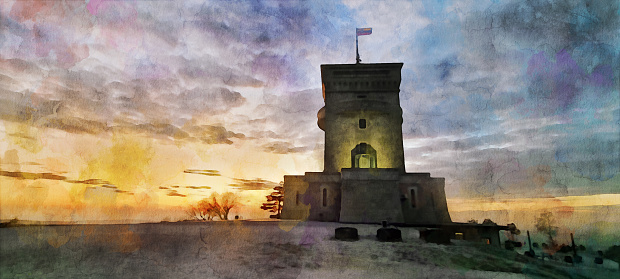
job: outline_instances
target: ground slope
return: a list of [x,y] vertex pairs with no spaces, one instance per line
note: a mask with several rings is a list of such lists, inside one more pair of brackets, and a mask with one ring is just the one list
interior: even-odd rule
[[0,229],[0,278],[62,277],[85,278],[347,278],[617,278],[618,270],[588,265],[572,266],[564,263],[531,259],[499,247],[461,241],[448,245],[431,244],[420,240],[418,231],[412,228],[403,228],[403,242],[393,243],[378,242],[374,236],[379,226],[365,225],[352,225],[359,230],[361,240],[352,242],[334,240],[334,228],[343,225],[337,223],[257,221],[227,221],[229,222],[139,224],[127,225],[26,226]]

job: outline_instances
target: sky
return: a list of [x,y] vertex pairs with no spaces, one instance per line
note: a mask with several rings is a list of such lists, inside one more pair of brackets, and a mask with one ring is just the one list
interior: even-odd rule
[[285,175],[323,170],[324,133],[316,126],[316,114],[322,106],[320,64],[355,63],[355,27],[372,27],[372,35],[359,37],[359,52],[363,63],[404,63],[400,90],[406,167],[407,172],[430,172],[434,177],[446,177],[446,190],[451,213],[473,206],[472,211],[530,207],[533,201],[560,208],[580,206],[620,206],[620,4],[616,1],[123,1],[6,1],[0,3],[0,217],[53,221],[124,220],[175,220],[184,214],[184,208],[213,193],[236,192],[242,204],[231,213],[247,218],[268,217],[258,206]]

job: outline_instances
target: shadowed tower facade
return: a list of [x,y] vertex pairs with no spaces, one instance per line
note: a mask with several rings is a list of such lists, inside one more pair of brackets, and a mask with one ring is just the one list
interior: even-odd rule
[[451,222],[447,207],[444,189],[444,178],[431,178],[429,173],[406,173],[403,148],[402,127],[403,121],[399,98],[402,63],[383,63],[379,64],[347,64],[321,65],[324,106],[318,113],[318,125],[325,133],[324,172],[307,172],[303,175],[288,175],[284,177],[284,207],[282,213],[282,219],[294,219],[359,223],[379,223],[384,220],[394,223],[423,224],[442,224]]
[[318,113],[318,125],[325,133],[324,172],[340,172],[342,168],[392,168],[405,172],[402,133],[402,113],[399,100],[399,91],[402,63],[381,64],[334,65],[322,65],[321,70],[323,86],[323,96],[325,105]]

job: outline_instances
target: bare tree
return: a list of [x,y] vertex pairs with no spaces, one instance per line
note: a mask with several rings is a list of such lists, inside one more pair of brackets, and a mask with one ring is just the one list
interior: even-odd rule
[[213,192],[210,197],[204,199],[199,202],[194,206],[190,206],[188,213],[191,217],[199,220],[208,221],[212,220],[217,217],[221,220],[228,220],[228,215],[231,209],[239,205],[238,198],[236,194],[231,192],[227,192],[220,195],[219,193]]
[[535,226],[538,232],[546,234],[549,239],[550,243],[551,248],[552,247],[556,246],[556,244],[554,238],[556,236],[557,232],[557,228],[558,227],[554,226],[555,221],[551,212],[547,211],[541,213],[540,217],[537,218]]
[[214,217],[217,216],[217,212],[216,214],[217,209],[212,205],[209,199],[205,198],[199,202],[195,205],[190,206],[188,213],[191,217],[198,220],[207,221],[213,220]]
[[[216,209],[216,212],[220,220],[228,220],[228,215],[231,209],[239,205],[238,201],[238,197],[234,193],[230,192],[226,192],[218,196],[216,192],[212,194],[213,203]],[[217,198],[219,197],[220,202],[217,204]]]

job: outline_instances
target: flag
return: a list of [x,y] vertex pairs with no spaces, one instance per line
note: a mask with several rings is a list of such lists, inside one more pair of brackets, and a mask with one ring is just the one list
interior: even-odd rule
[[357,36],[366,35],[371,35],[372,33],[372,28],[356,28],[356,34]]

